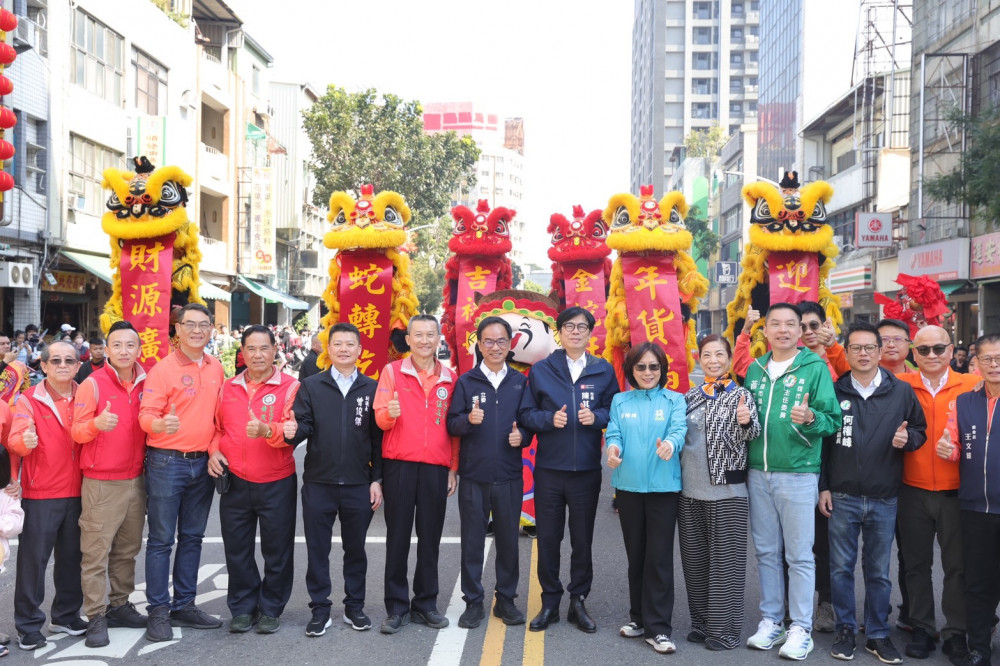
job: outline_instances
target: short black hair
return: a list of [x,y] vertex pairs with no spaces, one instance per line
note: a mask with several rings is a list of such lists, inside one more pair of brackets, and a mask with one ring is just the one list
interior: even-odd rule
[[242,334],[241,341],[241,346],[245,345],[248,337],[253,334],[259,333],[263,333],[267,335],[272,345],[276,343],[276,339],[271,329],[264,325],[256,324],[257,325],[252,325],[245,328]]
[[954,351],[966,351],[968,354],[968,347],[967,347],[963,345],[959,345],[954,348]]
[[476,338],[481,340],[484,330],[491,325],[502,325],[509,339],[512,335],[512,329],[509,323],[503,318],[496,316],[489,316],[482,320],[477,327]]
[[906,340],[910,340],[910,329],[908,325],[899,319],[885,318],[877,322],[876,328],[880,329],[884,327],[891,327],[896,328],[904,332]]
[[1000,334],[994,333],[989,333],[981,336],[976,340],[975,345],[977,352],[982,344],[1000,344]]
[[426,321],[434,323],[439,334],[441,330],[440,323],[437,318],[429,314],[418,314],[411,317],[407,325],[407,334],[410,334],[414,322]]
[[[130,330],[138,334],[138,332],[130,322],[125,320],[120,320],[113,323],[109,329],[108,333],[109,337],[111,333],[120,330]],[[95,338],[91,340],[91,344],[94,344],[95,339],[99,341],[99,344],[105,344],[100,338]]]
[[580,316],[584,316],[589,328],[593,329],[596,323],[594,315],[588,310],[579,306],[571,306],[560,312],[557,318],[557,329],[561,329],[566,323]]
[[802,301],[796,305],[800,312],[800,317],[804,317],[804,315],[811,313],[817,315],[821,322],[825,322],[827,319],[827,315],[824,309],[816,301]]
[[851,335],[862,332],[874,334],[878,347],[882,348],[882,339],[877,327],[869,322],[857,320],[849,325],[845,339],[846,344],[851,344]]
[[28,324],[25,328],[25,332],[26,334],[30,332],[38,332],[38,326],[34,324]]
[[97,336],[89,338],[89,345],[94,346],[101,346],[105,345],[105,339]]
[[[359,345],[361,341],[361,337],[360,330],[355,325],[348,322],[338,322],[331,327],[326,341],[326,346],[329,346],[329,341],[334,333],[350,333],[356,335]],[[320,336],[322,332],[317,332],[316,337]]]
[[204,305],[192,302],[186,304],[182,307],[178,317],[178,324],[183,322],[185,313],[192,311],[200,312],[209,317],[210,321],[212,320],[212,315],[209,309]]
[[634,367],[647,352],[652,352],[660,366],[660,376],[658,382],[659,387],[663,387],[667,384],[668,368],[668,363],[665,351],[658,345],[650,341],[646,341],[636,346],[633,346],[626,355],[623,368],[628,383],[634,388],[639,388],[634,376]]
[[793,304],[785,302],[779,302],[770,305],[764,317],[765,322],[767,318],[773,311],[783,309],[792,311],[801,322],[802,312],[799,307]]

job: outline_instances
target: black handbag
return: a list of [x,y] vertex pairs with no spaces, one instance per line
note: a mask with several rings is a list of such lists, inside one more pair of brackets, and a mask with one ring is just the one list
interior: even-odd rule
[[220,463],[222,467],[222,473],[214,479],[216,492],[221,496],[229,491],[231,482],[231,477],[229,471],[228,465]]

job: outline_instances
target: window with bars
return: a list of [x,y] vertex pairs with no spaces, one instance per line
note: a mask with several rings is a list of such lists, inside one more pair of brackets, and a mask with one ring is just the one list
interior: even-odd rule
[[70,138],[72,155],[67,189],[71,207],[91,215],[101,215],[104,210],[104,195],[101,187],[103,170],[110,168],[122,168],[123,154],[90,141],[78,135],[71,134]]
[[72,47],[70,53],[70,77],[73,82],[100,97],[117,106],[123,106],[124,40],[122,36],[84,12],[78,9],[73,14]]
[[153,116],[165,115],[167,98],[167,69],[162,65],[137,49],[132,50],[132,63],[135,76],[136,107],[139,112]]

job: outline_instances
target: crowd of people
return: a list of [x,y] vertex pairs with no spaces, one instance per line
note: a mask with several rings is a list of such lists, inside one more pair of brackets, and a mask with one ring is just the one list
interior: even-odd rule
[[[331,534],[339,517],[343,551],[343,621],[359,632],[373,627],[366,611],[366,536],[375,512],[382,510],[386,526],[383,634],[396,634],[412,621],[438,630],[450,624],[439,607],[438,559],[448,497],[457,492],[461,527],[462,628],[478,628],[489,610],[504,623],[542,632],[559,619],[564,591],[570,597],[565,619],[587,634],[598,629],[585,604],[593,583],[593,538],[605,463],[611,469],[627,569],[629,611],[620,636],[643,639],[659,654],[675,653],[674,534],[677,530],[691,622],[685,640],[710,650],[779,648],[781,657],[803,661],[813,650],[812,630],[836,632],[831,656],[850,661],[862,630],[865,648],[885,664],[903,661],[890,636],[892,542],[897,543],[902,601],[895,624],[911,633],[904,653],[921,660],[939,645],[956,665],[991,664],[990,642],[1000,590],[1000,455],[988,455],[1000,382],[1000,335],[985,335],[958,361],[948,331],[929,325],[915,333],[896,319],[849,325],[842,346],[819,305],[774,303],[765,314],[751,311],[734,347],[718,334],[700,339],[697,356],[705,380],[682,394],[667,388],[672,363],[661,346],[648,342],[629,349],[622,368],[629,387],[621,392],[613,365],[587,352],[595,319],[585,308],[567,307],[556,319],[561,347],[522,375],[507,362],[513,330],[502,317],[486,317],[477,324],[476,366],[460,376],[437,359],[441,327],[432,315],[413,316],[405,334],[411,354],[382,368],[376,381],[358,372],[362,335],[348,322],[307,338],[310,348],[296,378],[278,368],[285,331],[252,324],[229,336],[198,303],[183,307],[176,327],[178,347],[146,373],[138,362],[139,335],[128,321],[116,322],[104,340],[58,340],[42,347],[37,361],[46,378],[0,408],[4,454],[0,456],[0,563],[7,558],[7,539],[19,532],[14,605],[17,645],[27,651],[43,646],[45,570],[54,555],[50,631],[85,636],[89,648],[109,644],[108,627],[143,627],[150,642],[172,640],[172,626],[214,630],[224,623],[195,605],[202,540],[216,492],[229,579],[227,599],[230,632],[276,633],[294,585],[293,554],[299,487],[307,554],[306,584],[311,612],[305,635],[321,637],[332,624]],[[523,447],[533,443],[540,612],[529,621],[517,603]],[[760,584],[759,624],[748,637],[743,626],[748,527]],[[143,615],[130,601],[145,527],[146,610]],[[933,540],[939,542],[944,579],[940,634],[932,582]],[[483,589],[484,543],[490,529],[496,546],[494,591]],[[227,380],[216,354],[234,344],[238,334],[237,374]],[[750,331],[761,318],[769,352],[750,359]],[[560,549],[568,519],[571,552],[566,586],[560,578]],[[860,556],[864,581],[863,615],[857,617],[854,574]],[[6,363],[22,352],[16,336],[0,340]],[[304,442],[305,456],[300,487],[292,451]],[[407,561],[415,528],[417,553],[412,578]],[[331,367],[321,371],[315,360],[325,347]],[[263,570],[256,563],[258,533]]]

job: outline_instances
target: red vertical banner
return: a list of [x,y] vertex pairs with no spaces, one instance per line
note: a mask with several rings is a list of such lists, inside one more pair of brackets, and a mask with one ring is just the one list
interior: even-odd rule
[[391,327],[391,314],[393,263],[384,253],[365,251],[343,251],[338,254],[341,269],[339,285],[340,314],[339,321],[352,323],[360,330],[362,354],[358,362],[360,373],[377,380],[381,369],[387,364]]
[[476,310],[475,295],[496,292],[497,277],[500,266],[500,258],[492,257],[462,256],[459,261],[457,292],[457,303],[455,311],[455,329],[459,349],[453,350],[459,374],[463,374],[475,365],[475,354],[471,349],[472,339],[475,329],[474,323]]
[[604,272],[604,258],[592,261],[568,263],[563,265],[565,299],[567,307],[578,306],[588,310],[596,318],[596,324],[591,333],[590,343],[587,352],[600,356],[604,350],[606,333],[605,324],[606,312],[606,282]]
[[147,370],[170,352],[169,325],[174,234],[148,239],[126,239],[122,247],[119,269],[121,278],[123,318],[132,323],[139,335],[141,346],[138,361]]
[[688,369],[685,346],[687,329],[684,324],[672,254],[635,256],[630,255],[622,256],[622,265],[626,296],[626,306],[630,328],[630,339],[633,346],[649,341],[659,344],[665,349],[669,367],[667,388],[684,393],[689,387]]
[[770,252],[767,259],[768,263],[770,304],[782,302],[796,304],[807,300],[818,301],[819,273],[818,255],[814,252],[788,251],[784,252]]

